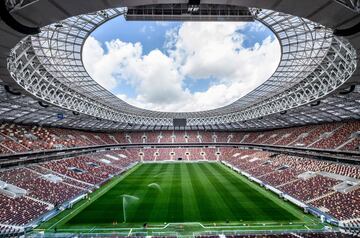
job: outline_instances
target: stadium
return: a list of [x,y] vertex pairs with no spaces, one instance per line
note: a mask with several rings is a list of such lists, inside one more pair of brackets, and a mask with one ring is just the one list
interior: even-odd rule
[[136,237],[261,238],[360,237],[360,0],[251,0],[3,0],[0,4],[0,237]]

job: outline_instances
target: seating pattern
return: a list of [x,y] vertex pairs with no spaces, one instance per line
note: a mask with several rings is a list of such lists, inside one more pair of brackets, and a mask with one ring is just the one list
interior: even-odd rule
[[332,187],[339,183],[339,182],[333,179],[320,176],[315,176],[315,177],[304,180],[301,179],[294,182],[281,187],[281,190],[292,195],[300,200],[305,201],[319,197],[323,195],[332,191]]
[[36,151],[87,146],[111,144],[148,143],[214,143],[212,142],[223,143],[233,142],[240,143],[250,143],[271,145],[292,146],[327,149],[360,151],[360,121],[350,121],[352,122],[331,123],[282,129],[264,132],[248,132],[248,133],[193,131],[163,131],[155,132],[109,133],[89,132],[66,129],[37,127],[33,127],[8,123],[0,124],[0,154],[7,154],[31,151]]
[[25,197],[15,198],[10,198],[6,196],[0,194],[0,223],[4,224],[19,225],[19,226],[24,225],[35,219],[40,215],[47,212],[47,206],[41,203],[37,202]]
[[26,190],[30,193],[28,195],[34,198],[39,199],[43,201],[51,203],[55,205],[60,204],[70,199],[79,193],[79,189],[72,187],[60,182],[56,183],[51,182],[45,179],[40,175],[26,168],[19,168],[3,171],[0,175],[0,179],[3,181],[21,188]]
[[[268,234],[263,234],[235,235],[227,235],[226,238],[300,238],[298,237],[305,238],[345,238],[356,237],[351,235],[345,234],[338,232],[318,232],[298,233],[290,232],[292,233],[288,233]],[[211,237],[217,238],[219,238],[219,236],[213,236]],[[211,236],[200,236],[203,237],[209,237]]]
[[[235,150],[233,149],[224,160],[243,171],[248,173],[264,182],[273,186],[285,193],[319,208],[324,208],[329,211],[329,214],[341,220],[345,219],[356,218],[360,216],[360,188],[355,188],[355,190],[347,193],[336,192],[333,187],[343,182],[342,180],[338,180],[338,175],[347,176],[349,179],[360,178],[360,166],[342,164],[287,155],[278,155],[265,152],[259,152],[248,150]],[[326,173],[334,174],[334,177],[325,177]],[[300,178],[298,175],[305,174]]]
[[312,205],[319,207],[319,208],[324,207],[328,209],[330,214],[342,220],[353,218],[360,218],[360,189],[344,194],[344,193],[337,192],[326,197],[320,199],[313,202]]
[[[227,147],[222,148],[202,146],[189,148],[172,147],[160,148],[132,148],[121,150],[105,151],[94,154],[52,161],[5,170],[0,170],[0,180],[27,190],[26,196],[11,198],[0,194],[0,224],[25,225],[48,211],[48,204],[59,205],[75,197],[104,183],[114,175],[120,174],[131,164],[140,160],[153,161],[176,160],[180,158],[184,160],[224,160],[236,167],[296,198],[317,207],[326,209],[330,214],[339,219],[348,219],[360,216],[360,188],[347,193],[334,192],[333,187],[343,181],[324,176],[321,172],[325,172],[360,179],[360,167],[287,155],[279,155],[268,152]],[[263,132],[238,132],[176,131],[110,133],[90,132],[75,130],[22,125],[6,123],[0,124],[0,155],[32,151],[39,151],[66,148],[111,144],[182,143],[224,143],[233,142],[305,147],[340,150],[348,150],[359,151],[359,141],[360,121],[353,121],[288,128]],[[61,182],[52,182],[44,177],[51,174],[61,178]],[[300,174],[311,172],[317,175],[306,179],[298,178]]]
[[[4,170],[0,170],[0,180],[20,188],[26,190],[26,194],[22,196],[15,198],[10,197],[0,194],[0,224],[18,225],[21,226],[27,224],[47,212],[50,205],[54,206],[58,206],[71,199],[84,193],[89,189],[93,189],[94,185],[98,185],[107,181],[111,176],[121,172],[132,163],[136,162],[139,159],[131,157],[131,153],[127,151],[113,151],[109,152],[102,152],[89,155],[40,163],[38,164]],[[58,181],[46,179],[45,175],[51,175],[60,178]]]

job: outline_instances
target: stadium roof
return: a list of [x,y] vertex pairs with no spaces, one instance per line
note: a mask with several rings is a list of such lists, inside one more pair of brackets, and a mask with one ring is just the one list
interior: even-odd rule
[[127,6],[135,7],[150,4],[159,8],[173,4],[187,4],[188,1],[173,0],[163,1],[100,1],[70,0],[32,1],[16,1],[18,5],[10,4],[15,1],[7,1],[12,14],[21,24],[41,27],[41,33],[30,36],[26,36],[12,29],[4,22],[0,22],[1,51],[0,66],[0,84],[9,86],[0,88],[0,119],[22,123],[33,123],[92,129],[127,129],[132,130],[173,129],[173,118],[187,118],[187,126],[180,129],[263,129],[349,119],[359,119],[360,104],[359,71],[357,64],[360,41],[360,33],[344,37],[333,35],[335,29],[348,28],[360,21],[359,10],[349,1],[342,3],[335,1],[212,1],[201,0],[201,4],[223,4],[230,6],[248,7],[252,17],[269,27],[277,37],[281,45],[282,55],[280,63],[274,74],[259,87],[230,105],[212,110],[197,112],[176,113],[151,111],[132,106],[118,98],[95,82],[87,73],[82,62],[82,48],[86,39],[95,29],[109,20],[120,15],[126,14]]

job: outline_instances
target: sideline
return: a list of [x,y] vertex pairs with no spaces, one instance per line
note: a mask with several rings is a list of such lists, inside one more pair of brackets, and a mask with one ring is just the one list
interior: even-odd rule
[[[130,170],[126,171],[126,174],[120,175],[120,177],[116,181],[112,180],[110,186],[108,187],[103,188],[101,191],[97,190],[99,192],[92,197],[90,195],[90,200],[87,201],[82,204],[56,222],[46,229],[44,229],[45,231],[48,230],[52,229],[53,227],[57,225],[65,219],[67,218],[74,213],[79,211],[82,207],[82,209],[86,208],[84,207],[86,204],[86,207],[93,203],[95,201],[101,196],[107,192],[116,185],[124,179],[129,175],[133,173],[142,163],[139,163],[134,166],[135,167],[130,168]],[[61,214],[60,212],[59,216]]]
[[[160,227],[151,227],[147,228],[148,231],[155,230],[163,230],[169,227],[169,226],[178,225],[196,225],[200,226],[204,229],[226,229],[241,228],[238,230],[245,230],[242,228],[256,228],[263,227],[261,228],[274,227],[295,227],[300,225],[304,225],[305,223],[292,224],[288,224],[268,223],[269,224],[263,223],[257,223],[253,225],[238,225],[230,226],[232,225],[222,226],[206,226],[199,222],[184,222],[182,223],[168,223],[164,226]],[[103,228],[99,227],[99,228],[94,229],[94,231],[108,231],[106,230],[114,231],[119,230],[117,231],[130,230],[129,235],[134,230],[138,230],[142,231],[145,229],[141,227],[135,227],[129,228],[131,227],[107,228]],[[63,229],[58,229],[61,231],[87,231],[90,229],[82,228],[67,228]],[[321,229],[314,229],[317,230],[323,230],[323,226]],[[248,229],[247,229],[244,231],[252,231]],[[308,229],[309,231],[309,227],[305,226]]]

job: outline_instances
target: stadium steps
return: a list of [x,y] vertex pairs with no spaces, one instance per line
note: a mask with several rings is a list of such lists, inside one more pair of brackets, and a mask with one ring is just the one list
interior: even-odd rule
[[95,142],[91,140],[86,136],[82,136],[83,140],[84,139],[89,143],[93,145],[93,144],[97,144]]
[[0,144],[0,146],[4,148],[13,153],[17,153],[6,146],[2,144]]
[[[27,151],[31,150],[29,148],[25,146],[20,143],[19,143],[11,137],[7,135],[3,134],[1,134],[2,136],[18,145],[19,146],[27,150]],[[16,153],[16,151],[14,151],[2,144],[2,146],[6,148],[7,149],[8,149],[13,152]]]
[[[106,144],[109,144],[100,137],[97,137],[95,138],[103,142],[106,146]],[[95,142],[95,144],[96,144],[96,143]]]
[[315,198],[305,201],[305,203],[311,203],[318,200],[329,196],[337,192],[335,191],[331,191],[333,192],[330,192],[321,196]]
[[[152,161],[157,161],[158,155],[154,155],[154,160]],[[159,153],[159,149],[158,148],[156,152]]]
[[31,171],[31,172],[36,174],[40,176],[41,176],[45,175],[37,171],[27,167],[22,167],[25,169]]
[[324,139],[323,137],[322,139],[320,134],[320,138],[307,145],[306,148],[312,148],[312,144],[313,145],[320,141]]
[[294,144],[303,137],[302,136],[301,133],[297,138],[290,142],[291,143],[286,144],[286,146],[290,146]]
[[[341,125],[337,127],[331,131],[325,132],[319,136],[321,137],[317,140],[316,140],[312,143],[306,146],[307,148],[311,148],[312,146],[318,142],[322,141],[320,140],[326,139],[332,136],[337,130],[341,129],[342,125]],[[329,133],[329,135],[325,137],[322,137],[323,134],[325,134],[325,133]]]
[[[280,136],[280,138],[276,140],[273,144],[274,145],[278,145],[278,141],[279,142],[284,139],[284,138],[286,134],[287,133],[283,134],[284,135]],[[288,135],[291,136],[291,133]]]
[[[61,183],[71,187],[73,187],[80,190],[86,190],[85,188],[81,187],[71,184],[67,183],[64,181],[61,182]],[[39,175],[39,176],[43,176],[45,175],[35,170],[31,169],[27,167],[23,167],[26,169],[30,171]],[[52,175],[53,174],[55,173],[51,171]]]
[[36,202],[46,205],[48,210],[51,210],[55,207],[54,204],[49,203],[39,199],[37,199],[33,197],[28,196],[24,196],[24,197]]
[[299,238],[303,238],[303,236],[298,235],[300,234],[293,233],[289,233],[295,237]]
[[115,141],[116,144],[120,144],[118,140],[117,140],[115,136],[114,137],[113,135],[111,139]]
[[234,135],[230,134],[227,139],[227,143],[231,143],[231,141],[233,137],[233,136]]
[[278,188],[279,188],[288,184],[295,182],[295,181],[299,180],[297,177],[296,179],[288,181],[288,182],[281,184],[275,187]]
[[73,187],[80,190],[85,190],[86,192],[87,189],[82,187],[76,186],[76,185],[65,182],[61,182],[61,183],[71,187]]
[[[306,139],[305,138],[316,130],[315,126],[314,128],[313,128],[309,131],[301,133],[295,140],[287,144],[287,146],[293,146],[297,142],[302,139]],[[305,133],[307,133],[307,136],[303,137],[302,135]]]
[[256,178],[260,178],[259,179],[263,177],[271,174],[277,172],[276,170],[274,171],[272,171],[268,173],[264,174],[261,175]]
[[336,150],[339,150],[343,147],[350,143],[357,138],[355,137],[353,138],[351,138],[336,148]]
[[51,173],[52,173],[59,176],[59,177],[63,177],[68,179],[73,180],[77,182],[81,183],[90,187],[94,187],[96,185],[88,183],[81,180],[76,179],[72,177],[67,176],[63,174],[61,174],[55,171],[49,169],[42,166],[38,166],[40,165],[37,166],[48,171]]

